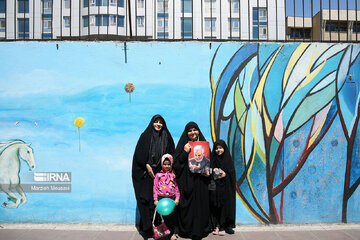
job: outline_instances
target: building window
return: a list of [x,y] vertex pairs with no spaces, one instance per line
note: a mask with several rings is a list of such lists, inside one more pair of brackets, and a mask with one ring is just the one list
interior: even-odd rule
[[6,19],[4,18],[0,18],[0,32],[5,32],[6,30]]
[[215,32],[216,30],[216,18],[205,18],[205,31],[208,32]]
[[144,0],[137,0],[137,8],[144,8]]
[[29,0],[18,0],[18,13],[29,13]]
[[354,23],[353,28],[353,32],[355,33],[359,33],[360,31],[360,24],[358,24]]
[[63,19],[63,23],[65,28],[70,28],[70,16],[64,16]]
[[189,39],[193,38],[192,37],[192,18],[181,18],[181,22],[182,26],[181,24],[182,34],[182,38]]
[[0,13],[5,13],[6,11],[6,0],[0,0]]
[[118,16],[117,21],[117,26],[120,27],[124,27],[124,16]]
[[230,6],[231,8],[231,12],[234,13],[239,13],[240,4],[240,0],[230,0],[231,4]]
[[205,13],[215,13],[216,11],[216,0],[206,0],[204,1],[205,9]]
[[161,13],[163,14],[158,14],[157,23],[157,34],[158,38],[168,38],[168,14],[167,14]]
[[253,7],[253,39],[267,39],[267,12],[266,8],[259,8],[255,7],[254,9]]
[[122,7],[123,9],[124,5],[124,0],[118,0],[118,7]]
[[232,32],[239,32],[239,19],[237,18],[238,19],[234,18],[229,19],[231,18],[229,18],[228,20],[229,24],[229,28],[230,26],[229,31]]
[[311,29],[309,28],[303,28],[305,29],[299,28],[291,28],[290,31],[290,38],[292,39],[299,38],[297,39],[301,38],[310,39],[311,37]]
[[181,5],[181,11],[184,13],[192,13],[192,0],[182,0]]
[[43,13],[47,14],[51,14],[52,12],[52,0],[43,0]]
[[51,33],[52,29],[52,22],[51,18],[43,18],[43,33]]
[[107,15],[96,15],[96,26],[108,26],[108,22],[109,16]]
[[[69,9],[70,7],[70,0],[64,0],[64,5],[66,9]],[[84,3],[85,5],[85,0]]]
[[82,17],[83,21],[83,26],[84,28],[89,26],[89,17],[88,16],[84,16]]
[[157,0],[157,12],[160,13],[168,13],[168,0]]
[[347,32],[347,23],[345,22],[327,22],[325,26],[325,31],[338,32],[338,31],[343,32]]
[[137,27],[141,28],[144,27],[144,16],[138,16],[137,19]]
[[116,6],[117,2],[116,4],[116,0],[110,0],[110,6]]
[[24,39],[28,39],[29,37],[29,19],[27,18],[18,18],[18,37]]
[[92,16],[89,16],[89,25],[91,26],[95,26],[96,22],[96,18],[93,14]]
[[91,6],[95,6],[96,4],[96,0],[89,0],[89,5]]
[[116,16],[114,15],[109,15],[109,26],[116,26]]

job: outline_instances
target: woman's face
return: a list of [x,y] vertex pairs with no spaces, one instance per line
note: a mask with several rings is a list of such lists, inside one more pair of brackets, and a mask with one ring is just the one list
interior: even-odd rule
[[187,134],[189,139],[192,141],[193,141],[197,140],[199,133],[199,131],[195,128],[190,128]]
[[224,149],[221,145],[217,145],[215,151],[216,154],[220,156],[224,153]]
[[154,126],[155,131],[159,132],[162,128],[163,127],[163,123],[161,119],[159,118],[155,119],[155,120],[153,124],[153,128]]

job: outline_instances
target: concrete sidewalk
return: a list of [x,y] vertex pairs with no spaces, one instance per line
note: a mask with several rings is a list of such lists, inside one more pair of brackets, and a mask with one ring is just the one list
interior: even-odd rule
[[[144,239],[138,232],[134,226],[124,225],[109,225],[64,224],[0,224],[0,240],[63,240],[67,239],[76,240],[142,240]],[[227,239],[246,240],[360,240],[360,224],[310,224],[306,225],[282,225],[260,226],[239,226],[235,229],[235,234],[223,236],[215,236],[210,234],[206,239],[211,240],[223,240]],[[183,238],[177,238],[180,240]]]

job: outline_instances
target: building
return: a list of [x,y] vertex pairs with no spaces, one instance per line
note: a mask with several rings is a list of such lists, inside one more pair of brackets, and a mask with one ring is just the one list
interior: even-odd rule
[[77,40],[86,39],[113,40],[135,39],[139,40],[158,39],[174,39],[178,40],[193,39],[223,39],[246,40],[285,40],[285,15],[284,0],[251,0],[245,1],[235,0],[130,0],[5,0],[0,0],[0,38],[6,40],[22,40],[26,39],[35,40],[47,39],[58,40]]
[[296,17],[288,16],[286,19],[286,24],[287,28],[286,39],[289,40],[302,40],[325,41],[360,41],[360,10],[351,10],[323,9],[312,17]]

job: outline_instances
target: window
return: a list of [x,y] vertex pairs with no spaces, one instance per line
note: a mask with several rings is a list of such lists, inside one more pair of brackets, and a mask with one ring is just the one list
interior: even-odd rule
[[27,18],[18,18],[18,37],[24,39],[28,39],[29,37],[29,19]]
[[124,27],[124,16],[118,16],[117,21],[117,26],[120,27]]
[[118,0],[118,7],[122,7],[123,9],[124,5],[124,0]]
[[108,22],[109,16],[107,15],[96,15],[96,26],[108,26]]
[[137,7],[140,8],[144,8],[144,0],[137,0]]
[[0,13],[5,13],[6,11],[6,0],[0,0]]
[[216,30],[216,18],[205,18],[205,31],[208,32],[215,32]]
[[114,15],[110,15],[109,18],[109,26],[116,26],[116,16]]
[[301,29],[303,28],[298,29],[300,28],[291,28],[290,31],[290,38],[292,39],[297,38],[301,38],[310,39],[311,37],[311,29],[307,28]]
[[88,16],[84,16],[82,17],[83,21],[83,26],[84,28],[89,26],[89,17]]
[[239,13],[240,4],[240,0],[230,0],[231,2],[231,6],[230,4],[231,10],[231,12],[234,13]]
[[88,0],[90,1],[89,5],[91,6],[95,6],[96,4],[96,0]]
[[192,0],[182,0],[181,5],[181,11],[184,13],[192,13]]
[[63,19],[63,24],[65,28],[70,28],[70,16],[64,16]]
[[[84,0],[83,4],[84,2],[83,7],[85,8],[89,6],[89,0]],[[83,19],[84,19],[84,18],[83,17]]]
[[51,33],[52,29],[52,22],[51,18],[43,18],[43,32],[46,33]]
[[168,14],[167,14],[161,13],[163,14],[158,14],[157,23],[157,36],[160,38],[168,38]]
[[110,0],[110,6],[116,6],[117,2],[116,4],[116,0]]
[[237,18],[238,19],[234,18],[229,19],[231,18],[229,18],[228,23],[229,21],[229,28],[230,26],[229,31],[232,32],[239,32],[239,19]]
[[182,18],[181,25],[182,23],[181,27],[182,31],[182,38],[190,38],[191,40],[192,36],[192,18]]
[[265,8],[260,8],[254,7],[253,10],[253,39],[267,39],[267,9]]
[[90,16],[89,17],[89,25],[91,26],[95,26],[96,22],[95,19],[96,19],[94,15]]
[[325,26],[325,31],[338,32],[338,31],[343,32],[347,32],[347,23],[345,22],[339,22],[335,21],[337,22],[327,22]]
[[168,0],[157,0],[157,9],[158,13],[167,13],[168,11]]
[[215,13],[216,11],[216,0],[206,0],[204,1],[205,9],[205,13]]
[[47,14],[51,14],[52,12],[52,0],[43,0],[43,13]]
[[29,13],[29,0],[18,0],[18,13]]
[[6,19],[4,18],[0,18],[0,32],[5,32],[6,30]]
[[137,27],[141,28],[144,27],[144,16],[138,16],[137,19]]
[[[64,4],[65,8],[68,8],[66,9],[70,8],[70,0],[64,0]],[[84,1],[84,5],[85,3],[87,1]]]
[[360,31],[360,24],[355,22],[353,26],[353,32],[355,33],[359,33]]
[[168,30],[168,20],[167,16],[165,19],[162,17],[158,17],[158,31],[165,32],[163,31],[167,32]]

